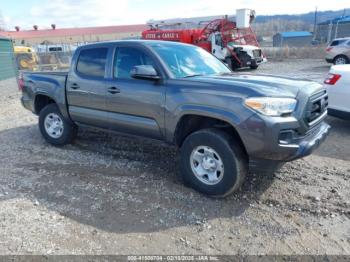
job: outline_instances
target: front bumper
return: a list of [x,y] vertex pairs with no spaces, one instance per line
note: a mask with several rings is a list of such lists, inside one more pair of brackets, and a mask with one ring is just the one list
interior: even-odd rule
[[333,63],[333,59],[329,58],[327,58],[325,59],[327,63]]
[[248,64],[254,66],[262,64],[267,62],[267,59],[265,58],[257,57],[255,58],[248,62],[246,63],[250,63]]
[[[328,135],[331,127],[323,121],[316,129],[311,131],[311,134],[309,134],[305,137],[301,139],[298,143],[292,146],[294,150],[290,152],[296,151],[285,161],[290,161],[304,157],[309,155],[318,148]],[[285,146],[281,145],[281,150],[285,150],[284,149]]]
[[[273,173],[277,170],[281,168],[284,162],[288,162],[305,157],[309,155],[318,148],[328,135],[331,127],[323,121],[318,127],[314,129],[306,136],[294,141],[294,144],[284,145],[278,144],[273,150],[268,152],[264,155],[259,155],[258,158],[250,156],[250,160],[249,167],[250,171],[254,173]],[[266,150],[270,150],[274,147],[270,147]]]
[[24,95],[23,95],[20,100],[21,100],[21,103],[24,108],[31,111],[31,112],[35,112],[34,111],[33,101],[28,97]]
[[320,119],[320,121],[307,131],[300,130],[300,124],[295,117],[283,118],[269,118],[256,115],[248,120],[244,125],[244,130],[240,130],[240,134],[248,154],[251,159],[270,160],[280,162],[287,162],[304,157],[312,153],[322,143],[329,133],[331,127],[323,121],[325,119]]

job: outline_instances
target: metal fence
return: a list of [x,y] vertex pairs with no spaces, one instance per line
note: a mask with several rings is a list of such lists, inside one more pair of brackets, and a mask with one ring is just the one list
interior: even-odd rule
[[72,56],[73,52],[50,52],[46,53],[37,53],[39,60],[38,66],[42,72],[43,69],[44,70],[65,70],[69,68],[71,61]]
[[326,55],[326,47],[325,45],[319,45],[321,46],[316,46],[294,47],[263,47],[263,52],[266,57],[271,60],[290,59],[290,58],[303,59],[324,59]]
[[72,54],[72,52],[46,52],[42,53],[30,52],[15,52],[16,65],[19,70],[36,71],[58,71],[67,70],[70,65]]

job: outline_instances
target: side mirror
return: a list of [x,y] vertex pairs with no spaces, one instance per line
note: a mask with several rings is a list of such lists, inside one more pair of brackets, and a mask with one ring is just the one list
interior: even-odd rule
[[159,80],[160,78],[160,77],[155,69],[152,65],[139,65],[133,67],[130,73],[131,77],[137,79],[144,79],[155,80]]

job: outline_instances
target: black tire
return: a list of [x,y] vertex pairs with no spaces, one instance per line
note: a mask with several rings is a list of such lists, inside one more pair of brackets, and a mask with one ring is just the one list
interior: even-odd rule
[[25,58],[23,55],[19,55],[16,59],[17,66],[19,70],[23,70],[28,69],[23,67],[22,67],[21,63],[22,59],[26,59]]
[[259,69],[257,68],[260,66],[257,65],[252,65],[249,67],[253,70]]
[[237,70],[238,67],[235,62],[234,62],[232,57],[227,57],[225,60],[225,61],[229,68],[233,71]]
[[[238,190],[241,186],[248,172],[248,159],[243,149],[233,136],[229,135],[223,131],[218,129],[204,129],[193,133],[186,138],[181,149],[181,174],[185,184],[202,193],[207,195],[219,197],[224,197]],[[217,184],[209,185],[201,181],[192,170],[191,163],[191,154],[195,149],[202,146],[209,147],[215,150],[219,155],[222,161],[224,168],[223,176]]]
[[[40,111],[39,118],[39,128],[42,135],[48,143],[49,143],[56,146],[61,146],[72,143],[75,138],[77,134],[77,130],[78,130],[77,126],[69,120],[65,119],[62,115],[57,105],[55,104],[49,104]],[[55,138],[51,136],[47,132],[45,126],[45,121],[46,117],[50,114],[56,114],[61,120],[63,124],[63,129],[62,133],[59,137]]]
[[[333,61],[334,66],[335,65],[342,64],[349,64],[350,62],[349,58],[347,56],[343,55],[339,55],[335,57]],[[341,61],[339,60],[344,61],[343,63],[337,62],[339,61]]]

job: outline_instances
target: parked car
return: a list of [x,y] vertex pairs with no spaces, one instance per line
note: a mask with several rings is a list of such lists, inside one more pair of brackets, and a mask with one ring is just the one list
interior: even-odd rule
[[326,50],[326,60],[328,63],[332,63],[336,65],[343,64],[349,64],[350,62],[350,38],[340,38],[332,41]]
[[139,40],[141,41],[121,41],[91,44],[78,48],[74,54],[69,72],[45,73],[24,73],[19,81],[22,92],[22,105],[39,116],[39,128],[44,138],[53,145],[64,145],[72,142],[76,136],[79,125],[91,126],[163,141],[181,147],[181,172],[184,182],[199,191],[208,195],[225,196],[237,190],[242,183],[250,167],[259,170],[269,163],[278,163],[295,160],[310,154],[322,142],[329,132],[329,125],[324,122],[327,112],[326,102],[328,97],[326,90],[322,85],[310,81],[264,75],[241,74],[233,73],[219,60],[200,47],[173,42]]
[[350,65],[337,65],[332,67],[326,80],[324,81],[327,87],[329,98],[329,103],[328,114],[337,117],[350,120],[350,102],[349,104],[350,96]]

